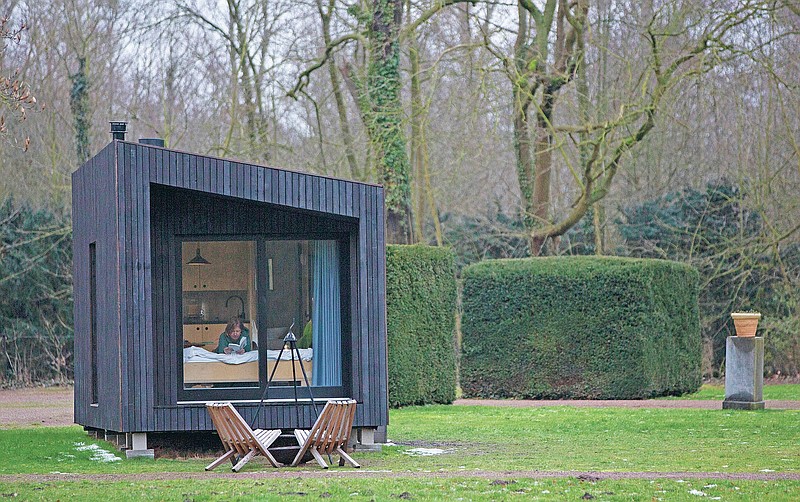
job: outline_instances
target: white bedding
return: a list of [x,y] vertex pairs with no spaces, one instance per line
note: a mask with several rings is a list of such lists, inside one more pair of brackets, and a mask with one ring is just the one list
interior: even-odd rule
[[[184,363],[199,362],[212,362],[217,361],[229,364],[242,364],[258,360],[258,351],[254,350],[240,355],[234,354],[219,354],[214,352],[210,352],[200,347],[188,347],[183,349],[183,359]],[[302,360],[311,361],[313,356],[313,349],[298,349]],[[278,350],[267,350],[267,359],[276,360],[280,351]],[[291,360],[291,354],[289,350],[284,350],[280,360]]]

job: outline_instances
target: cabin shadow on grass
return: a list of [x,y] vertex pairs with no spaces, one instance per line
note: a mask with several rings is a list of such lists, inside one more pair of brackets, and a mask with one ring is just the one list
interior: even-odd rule
[[[212,459],[220,455],[224,448],[219,437],[216,432],[205,431],[181,432],[155,433],[148,435],[148,442],[154,450],[155,458],[161,458],[179,460],[202,458]],[[284,433],[270,446],[269,450],[278,461],[286,465],[291,463],[299,449],[296,438],[290,433]],[[303,456],[303,463],[311,461],[313,457],[310,452]]]

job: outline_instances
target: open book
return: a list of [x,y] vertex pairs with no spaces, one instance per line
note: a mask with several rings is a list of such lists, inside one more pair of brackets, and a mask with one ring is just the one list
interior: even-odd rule
[[242,337],[239,342],[240,343],[229,343],[228,346],[232,351],[232,354],[235,354],[241,350],[246,350],[247,341],[247,337]]

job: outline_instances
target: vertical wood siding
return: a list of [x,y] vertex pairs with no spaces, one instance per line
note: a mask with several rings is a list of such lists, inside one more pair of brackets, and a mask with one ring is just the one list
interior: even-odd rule
[[[213,428],[203,405],[178,405],[179,299],[176,256],[177,240],[180,235],[258,235],[289,238],[309,238],[327,233],[350,235],[351,268],[349,298],[352,347],[344,356],[351,362],[351,380],[344,385],[359,403],[356,426],[384,426],[388,420],[385,297],[385,250],[383,230],[383,192],[382,187],[177,152],[161,148],[115,141],[73,175],[75,270],[76,379],[75,404],[76,423],[118,431],[162,431],[209,430]],[[88,243],[97,240],[99,317],[101,329],[100,392],[104,397],[97,408],[89,407],[88,324]],[[294,406],[270,405],[260,412],[259,427],[309,427],[315,415],[310,406],[300,407],[299,423]],[[252,420],[257,405],[236,405],[246,420]],[[110,338],[119,346],[108,352],[105,345]]]
[[[119,249],[117,237],[117,178],[114,143],[105,148],[72,175],[73,209],[73,267],[74,289],[74,368],[75,380],[74,405],[75,421],[89,427],[119,430],[123,428],[120,362],[121,348],[120,312],[118,298],[119,290]],[[89,245],[96,242],[97,336],[98,349],[97,374],[98,406],[91,406],[91,371],[89,273]]]

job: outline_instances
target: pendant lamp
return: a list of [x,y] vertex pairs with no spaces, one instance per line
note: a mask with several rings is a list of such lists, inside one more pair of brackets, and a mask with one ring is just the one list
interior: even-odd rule
[[196,251],[196,256],[191,259],[187,262],[187,265],[199,266],[200,265],[210,265],[211,263],[203,257],[201,255],[200,247],[198,247]]

